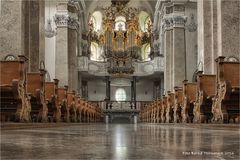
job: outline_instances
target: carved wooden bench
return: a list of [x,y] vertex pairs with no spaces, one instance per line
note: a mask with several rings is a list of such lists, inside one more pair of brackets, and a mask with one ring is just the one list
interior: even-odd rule
[[87,122],[88,121],[87,117],[88,119],[87,114],[87,103],[84,98],[83,100],[82,98],[81,103],[81,109],[82,107],[81,116],[81,120],[82,118],[81,122]]
[[169,123],[174,121],[174,93],[171,93],[169,90],[167,98],[166,111],[166,123]]
[[214,97],[216,90],[216,75],[212,75],[202,74],[202,72],[200,72],[198,73],[197,82],[197,96],[196,101],[194,104],[194,120],[192,120],[196,123],[210,122],[212,118],[212,98]]
[[182,116],[182,122],[184,123],[189,122],[187,123],[192,123],[193,121],[193,117],[194,117],[193,113],[194,103],[196,101],[197,89],[197,84],[195,83],[188,83],[187,79],[186,81],[185,79],[183,82],[183,100],[182,111],[181,109],[182,113],[181,112]]
[[69,109],[67,103],[67,94],[68,86],[63,86],[65,87],[61,87],[57,88],[57,105],[60,109],[61,107],[61,121],[63,122],[67,122],[71,121],[69,119]]
[[161,121],[161,98],[158,98],[157,101],[157,123],[160,123]]
[[213,102],[212,109],[213,117],[212,121],[214,122],[221,123],[227,123],[232,119],[233,121],[238,120],[239,120],[240,114],[240,110],[239,112],[240,106],[239,102],[240,90],[240,63],[238,62],[225,62],[224,59],[226,57],[220,57],[216,59],[217,65],[217,85],[216,94],[214,98],[213,97]]
[[161,111],[161,123],[165,123],[166,121],[166,113],[167,101],[167,97],[165,96],[162,97]]
[[145,104],[144,106],[140,113],[140,118],[141,122],[146,122],[146,108],[147,106]]
[[76,120],[77,122],[81,122],[81,112],[82,108],[81,107],[81,99],[80,95],[76,95],[75,99],[76,111]]
[[57,96],[58,84],[59,80],[55,79],[54,78],[54,82],[45,82],[45,99],[48,109],[48,121],[53,122],[60,122],[61,120],[61,109],[59,105],[58,104]]
[[72,122],[76,122],[77,120],[77,114],[76,110],[77,110],[75,103],[75,91],[68,91],[67,94],[67,102],[69,110],[70,121]]
[[48,111],[47,105],[46,105],[44,96],[45,92],[44,86],[45,78],[45,73],[46,71],[41,69],[40,72],[34,72],[27,73],[27,93],[30,95],[31,99],[30,98],[31,106],[31,113],[30,111],[31,116],[31,120],[34,122],[47,122],[47,109]]
[[26,121],[30,121],[30,113],[31,109],[30,100],[26,92],[26,66],[27,58],[23,56],[19,56],[19,60],[11,61],[0,61],[0,70],[1,74],[0,83],[1,100],[0,98],[1,116],[1,121],[19,121],[23,122]]
[[174,87],[175,92],[174,97],[175,95],[174,100],[174,123],[178,123],[182,122],[181,109],[182,109],[183,99],[183,92],[182,88],[178,87]]
[[155,113],[154,101],[153,101],[150,106],[151,110],[151,121],[149,122],[154,123]]

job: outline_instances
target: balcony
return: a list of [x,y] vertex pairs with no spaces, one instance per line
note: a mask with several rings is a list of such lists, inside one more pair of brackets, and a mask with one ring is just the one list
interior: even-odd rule
[[[160,57],[155,57],[153,60],[144,62],[133,62],[133,66],[135,70],[132,76],[144,76],[151,75],[157,72],[164,72],[164,57],[162,57],[158,56]],[[92,75],[99,76],[109,76],[108,70],[109,64],[108,62],[101,62],[89,60],[88,57],[82,56],[80,57],[78,57],[78,71],[83,72],[87,72]]]

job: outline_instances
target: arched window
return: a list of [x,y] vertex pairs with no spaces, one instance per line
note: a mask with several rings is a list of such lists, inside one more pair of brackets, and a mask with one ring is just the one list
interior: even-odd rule
[[94,31],[96,31],[97,32],[101,30],[102,24],[102,13],[99,11],[95,11],[90,18],[89,22],[92,23]]
[[143,61],[147,61],[151,60],[150,56],[151,48],[149,43],[147,43],[143,45],[142,49],[142,53],[141,57]]
[[115,30],[121,30],[125,31],[126,29],[126,18],[122,16],[118,16],[117,18],[116,16],[115,23]]
[[149,25],[150,24],[152,23],[150,16],[147,12],[143,11],[141,11],[139,15],[139,22],[141,29],[143,32],[147,32]]
[[90,47],[91,51],[90,59],[96,61],[104,61],[104,59],[102,55],[103,55],[102,52],[102,51],[98,44],[94,42],[91,42],[91,49]]
[[91,55],[90,59],[93,60],[97,61],[98,57],[98,45],[96,43],[92,42],[91,45]]
[[126,93],[124,89],[123,88],[119,88],[116,90],[115,97],[116,101],[125,101],[126,99]]
[[151,24],[151,22],[152,24],[151,19],[149,15],[148,18],[147,16],[144,22],[144,30],[145,32],[148,31],[149,27]]

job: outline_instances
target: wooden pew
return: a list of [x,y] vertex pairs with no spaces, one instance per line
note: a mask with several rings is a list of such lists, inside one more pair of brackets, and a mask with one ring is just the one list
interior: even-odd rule
[[27,93],[30,95],[31,99],[30,98],[31,106],[31,113],[30,111],[31,116],[31,120],[34,122],[47,122],[47,106],[45,102],[44,96],[45,92],[44,85],[45,79],[45,75],[46,71],[41,69],[40,72],[34,72],[27,73]]
[[140,116],[141,122],[146,122],[146,108],[147,106],[146,103],[140,113]]
[[71,122],[76,122],[77,120],[77,114],[76,112],[77,108],[76,110],[75,97],[75,91],[71,91],[67,92],[67,102],[69,111],[70,119]]
[[30,98],[27,94],[26,91],[26,68],[27,64],[26,64],[28,59],[24,56],[20,55],[22,56],[18,56],[19,60],[9,61],[0,61],[0,74],[1,72],[0,84],[1,100],[0,98],[1,116],[1,121],[15,121],[19,122],[30,121],[30,113],[31,109]]
[[63,86],[65,87],[61,87],[57,88],[57,102],[58,108],[61,108],[61,121],[64,122],[68,122],[70,121],[69,110],[68,104],[67,97],[68,86]]
[[147,109],[147,123],[150,123],[151,121],[151,109],[150,104],[148,104]]
[[61,120],[61,109],[57,102],[58,102],[57,97],[58,84],[59,80],[58,79],[54,79],[54,82],[45,82],[45,100],[48,107],[48,121],[51,122],[60,122]]
[[182,122],[181,109],[182,109],[183,99],[183,92],[182,88],[178,87],[174,87],[175,94],[173,95],[175,95],[174,100],[174,123],[178,123]]
[[80,95],[76,95],[75,99],[76,111],[76,117],[77,115],[76,120],[77,122],[81,122],[81,109],[82,111],[81,104],[81,99]]
[[87,114],[87,103],[84,98],[83,100],[82,98],[81,105],[82,110],[81,113],[81,118],[82,118],[81,122],[87,122],[87,117],[88,119]]
[[201,74],[203,73],[201,72],[199,72],[197,78],[197,96],[196,101],[194,104],[194,110],[193,112],[194,116],[194,120],[192,120],[196,123],[210,122],[212,118],[212,98],[214,97],[216,90],[216,85],[215,87],[216,81],[216,75]]
[[185,79],[183,82],[183,97],[182,114],[181,112],[182,116],[182,122],[185,123],[192,123],[193,121],[193,117],[194,117],[193,113],[194,103],[196,101],[197,89],[197,84],[195,83],[188,83],[187,79],[186,81]]
[[216,59],[217,65],[217,85],[216,94],[214,98],[213,97],[213,102],[212,109],[213,117],[212,121],[215,123],[227,123],[231,120],[236,121],[234,120],[239,120],[240,114],[240,110],[239,112],[240,106],[239,102],[240,90],[240,63],[238,62],[228,62],[224,61],[224,57],[220,57]]
[[166,104],[167,102],[166,107],[166,123],[168,123],[173,122],[174,118],[174,93],[171,93],[169,90],[168,92],[167,100]]
[[165,96],[162,97],[161,111],[161,123],[165,123],[166,121],[166,113],[167,101],[167,97]]
[[151,105],[152,109],[152,117],[150,118],[152,118],[151,122],[154,123],[155,123],[156,117],[156,104],[155,106],[156,101],[155,99],[152,103],[152,107]]
[[150,117],[150,123],[154,123],[154,108],[155,110],[154,106],[154,102],[152,102],[150,106],[150,111],[151,109],[150,114],[151,114]]
[[161,121],[161,100],[159,97],[157,100],[157,123],[160,123]]

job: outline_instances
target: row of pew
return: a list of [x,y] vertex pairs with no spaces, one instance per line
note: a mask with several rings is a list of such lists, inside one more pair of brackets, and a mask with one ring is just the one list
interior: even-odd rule
[[221,56],[216,59],[216,74],[203,74],[203,72],[198,72],[197,78],[197,82],[191,83],[184,79],[182,86],[174,87],[174,91],[168,91],[167,94],[157,99],[144,107],[144,109],[140,113],[140,118],[142,122],[153,123],[228,123],[230,122],[235,123],[239,123],[240,119],[240,101],[239,103],[240,95],[240,62],[233,62],[225,61],[225,57]]
[[1,121],[4,122],[8,121],[23,122],[98,122],[102,121],[103,117],[103,113],[101,109],[95,104],[87,101],[83,99],[74,91],[70,91],[67,86],[62,87],[58,86],[59,80],[55,79],[51,82],[45,82],[45,76],[46,72],[43,68],[38,72],[27,72],[27,63],[28,59],[24,56],[20,55],[22,56],[18,56],[18,60],[10,61],[0,61],[0,73],[1,71],[0,86],[1,100],[0,104],[1,110]]

